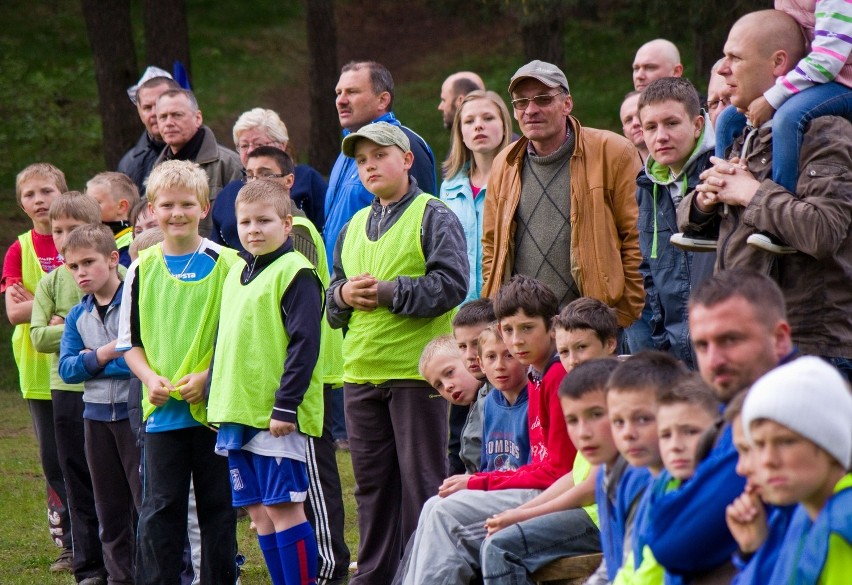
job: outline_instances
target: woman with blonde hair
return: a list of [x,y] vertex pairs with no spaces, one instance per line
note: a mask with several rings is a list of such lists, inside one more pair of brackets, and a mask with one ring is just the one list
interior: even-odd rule
[[458,216],[464,228],[470,267],[470,283],[466,301],[479,298],[482,286],[482,216],[486,194],[486,188],[495,156],[510,143],[512,136],[512,126],[509,112],[503,100],[493,91],[478,90],[470,93],[463,100],[456,114],[452,129],[451,149],[443,168],[445,178],[440,188],[440,197]]

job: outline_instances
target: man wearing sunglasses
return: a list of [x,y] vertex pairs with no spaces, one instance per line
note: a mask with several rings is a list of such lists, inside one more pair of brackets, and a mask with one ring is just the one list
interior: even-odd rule
[[523,134],[519,140],[502,151],[494,161],[485,204],[483,238],[483,296],[492,296],[514,274],[524,274],[541,280],[555,292],[562,306],[581,296],[597,298],[616,309],[619,327],[626,327],[640,316],[645,297],[639,266],[641,259],[637,228],[638,209],[635,197],[635,179],[641,167],[639,155],[630,141],[612,132],[583,127],[571,114],[573,102],[564,73],[555,65],[535,60],[521,67],[512,78],[509,87],[515,117]]

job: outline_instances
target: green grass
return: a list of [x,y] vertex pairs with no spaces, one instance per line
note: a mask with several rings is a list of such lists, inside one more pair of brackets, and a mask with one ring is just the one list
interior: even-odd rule
[[[0,453],[0,518],[4,518],[0,527],[0,581],[5,585],[72,585],[75,581],[70,574],[51,575],[48,568],[60,551],[48,536],[45,503],[45,484],[40,469],[35,439],[25,403],[17,391],[3,390],[0,394]],[[239,549],[247,558],[242,577],[242,585],[257,585],[270,583],[255,535],[249,528],[248,518],[238,523]],[[343,483],[347,518],[346,527],[346,539],[354,554],[357,547],[357,532],[354,502],[352,495],[353,481],[349,454],[338,452],[337,457]]]

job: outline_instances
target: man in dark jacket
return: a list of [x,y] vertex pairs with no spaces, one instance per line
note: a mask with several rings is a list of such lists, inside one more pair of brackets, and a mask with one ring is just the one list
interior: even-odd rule
[[[848,294],[852,273],[852,134],[852,123],[842,118],[828,116],[813,119],[803,137],[799,160],[799,176],[795,194],[772,181],[772,120],[757,128],[748,128],[735,144],[728,161],[713,157],[714,166],[704,173],[695,193],[685,199],[678,212],[679,227],[712,237],[718,234],[717,271],[741,266],[773,276],[784,293],[793,339],[802,353],[820,356],[834,364],[848,379],[852,378],[852,295]],[[725,45],[725,58],[719,71],[732,89],[731,103],[744,112],[751,102],[774,85],[776,79],[791,70],[805,53],[798,23],[781,11],[768,10],[747,14],[732,27]],[[794,254],[776,255],[754,245],[752,239],[759,231],[773,234],[797,250]]]
[[136,106],[140,118],[145,128],[136,144],[123,156],[118,165],[117,171],[128,175],[138,187],[140,195],[144,197],[145,193],[145,182],[155,162],[165,146],[157,124],[156,109],[156,102],[160,95],[170,89],[180,89],[179,85],[168,72],[153,66],[149,66],[137,84],[128,89],[128,94],[132,103]]

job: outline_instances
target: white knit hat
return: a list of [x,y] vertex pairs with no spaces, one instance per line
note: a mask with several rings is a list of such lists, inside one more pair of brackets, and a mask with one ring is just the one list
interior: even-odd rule
[[772,370],[757,380],[748,392],[742,411],[743,430],[748,441],[752,442],[750,426],[753,421],[760,419],[769,419],[790,429],[816,444],[835,458],[848,470],[852,461],[852,395],[846,381],[836,369],[822,359],[815,357],[802,357]]

